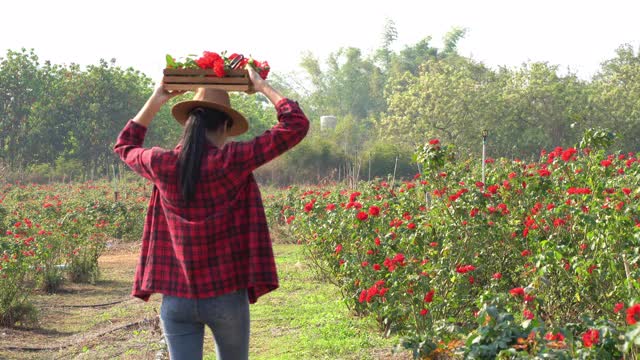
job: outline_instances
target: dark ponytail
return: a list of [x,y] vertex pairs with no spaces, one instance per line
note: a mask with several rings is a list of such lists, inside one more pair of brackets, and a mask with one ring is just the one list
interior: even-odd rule
[[182,194],[185,201],[189,202],[194,199],[196,185],[200,176],[200,170],[207,140],[206,135],[207,131],[217,131],[226,123],[228,128],[232,125],[231,120],[226,113],[217,110],[201,107],[197,107],[192,110],[185,124],[183,135],[181,141],[182,148],[178,157],[178,174],[179,186]]

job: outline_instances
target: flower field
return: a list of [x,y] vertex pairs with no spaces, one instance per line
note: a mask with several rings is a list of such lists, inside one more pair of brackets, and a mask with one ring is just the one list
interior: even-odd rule
[[482,184],[480,164],[455,159],[451,148],[434,139],[416,155],[426,171],[411,180],[394,183],[383,180],[363,184],[355,190],[337,187],[291,188],[271,195],[268,200],[270,222],[277,223],[306,246],[308,259],[322,276],[338,284],[344,299],[356,313],[376,317],[383,332],[400,332],[404,337],[403,345],[419,356],[438,354],[476,359],[503,357],[582,358],[635,358],[639,339],[640,304],[636,304],[640,285],[639,253],[640,233],[640,158],[635,154],[606,155],[597,148],[607,141],[605,133],[594,133],[581,144],[582,149],[560,148],[542,152],[538,162],[487,159],[486,181]]
[[29,297],[35,289],[54,293],[64,281],[94,283],[99,276],[98,259],[110,239],[138,239],[142,230],[143,219],[150,187],[140,183],[132,183],[123,189],[119,201],[114,201],[115,194],[109,183],[87,183],[83,184],[29,185],[5,185],[0,188],[0,326],[34,323],[37,310],[30,305]]
[[[292,188],[264,192],[265,206],[272,228],[304,246],[306,259],[317,275],[337,285],[344,300],[353,313],[375,319],[383,334],[401,334],[403,347],[413,350],[416,357],[469,358],[635,358],[640,344],[640,306],[638,299],[640,284],[640,157],[633,153],[604,154],[607,139],[604,133],[593,133],[576,148],[559,148],[542,152],[538,161],[488,159],[484,184],[478,162],[456,158],[453,149],[433,139],[415,155],[424,171],[408,181],[379,180],[361,183],[354,190],[339,186]],[[34,290],[55,292],[63,281],[94,282],[100,274],[97,259],[112,239],[139,240],[150,189],[149,183],[131,181],[119,186],[118,200],[110,183],[38,185],[4,185],[0,190],[0,326],[33,323],[37,314],[28,301]]]

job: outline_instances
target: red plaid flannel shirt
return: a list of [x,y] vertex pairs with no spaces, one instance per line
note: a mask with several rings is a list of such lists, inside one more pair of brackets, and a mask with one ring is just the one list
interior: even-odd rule
[[196,187],[196,198],[189,206],[185,206],[177,181],[177,157],[180,151],[180,144],[173,151],[155,147],[148,149],[142,147],[147,128],[132,121],[128,122],[118,137],[114,150],[128,166],[154,184],[143,230],[141,252],[135,275],[132,295],[147,301],[153,292],[186,298],[207,298],[247,288],[250,302],[255,303],[258,297],[278,288],[278,280],[269,232],[260,193],[252,171],[296,145],[305,137],[309,126],[308,120],[296,102],[284,98],[276,106],[279,123],[250,142],[229,142],[221,149],[209,144],[202,162],[201,176]]

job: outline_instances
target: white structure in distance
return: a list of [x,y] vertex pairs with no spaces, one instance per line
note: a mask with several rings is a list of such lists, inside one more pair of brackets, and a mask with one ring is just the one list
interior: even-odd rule
[[337,123],[337,118],[334,116],[329,115],[327,116],[321,116],[320,119],[321,131],[330,130],[335,130]]

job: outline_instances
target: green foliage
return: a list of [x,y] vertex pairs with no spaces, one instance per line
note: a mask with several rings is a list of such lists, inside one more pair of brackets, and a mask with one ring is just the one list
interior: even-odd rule
[[376,177],[382,178],[386,178],[395,171],[398,178],[408,178],[418,173],[416,165],[412,160],[412,150],[404,144],[396,143],[375,142],[366,148],[363,161],[363,178],[370,175],[365,170],[364,166],[370,167],[371,171],[370,176],[371,180]]
[[31,312],[25,312],[25,317],[19,318],[15,309],[29,309],[29,296],[37,288],[52,293],[60,290],[67,278],[75,282],[95,283],[100,275],[98,259],[105,249],[108,241],[115,239],[138,240],[142,231],[149,187],[138,180],[120,185],[120,201],[115,201],[110,183],[88,183],[45,185],[7,185],[0,188],[0,264],[0,321],[10,325],[30,319]]
[[605,150],[609,148],[613,143],[617,135],[609,131],[600,129],[587,129],[584,134],[579,144],[580,148],[586,149],[597,150]]
[[[453,155],[449,147],[432,140],[416,155],[424,169],[420,178],[395,184],[384,180],[361,184],[355,189],[327,186],[287,190],[267,202],[276,207],[269,211],[287,222],[288,231],[307,244],[308,257],[325,279],[331,279],[340,287],[343,298],[358,314],[371,314],[385,334],[397,332],[405,336],[405,345],[421,356],[436,352],[459,352],[466,358],[531,358],[538,356],[561,358],[621,358],[625,340],[628,354],[635,351],[636,333],[631,332],[629,317],[613,311],[616,303],[631,307],[638,295],[638,235],[640,228],[638,185],[640,181],[640,160],[636,154],[605,155],[603,151],[569,148],[555,148],[534,162],[500,159],[487,162],[486,183],[480,182],[480,161]],[[562,340],[548,340],[545,328],[561,333]],[[599,138],[599,131],[588,131],[584,138]]]
[[478,319],[479,327],[472,332],[467,339],[465,353],[465,359],[495,359],[498,353],[511,347],[517,344],[518,339],[526,338],[528,333],[517,324],[516,324],[514,316],[502,309],[489,305],[485,305],[478,314]]
[[[276,168],[284,176],[261,176],[280,183],[298,172],[336,180],[348,169],[368,161],[366,153],[380,144],[396,143],[415,148],[430,138],[438,138],[455,146],[459,154],[479,154],[481,146],[480,131],[488,129],[487,151],[490,157],[508,156],[529,159],[536,157],[539,148],[553,148],[561,144],[576,144],[586,129],[604,127],[619,135],[613,144],[622,151],[637,151],[640,132],[640,55],[629,45],[620,46],[614,57],[604,62],[596,75],[588,82],[547,62],[530,62],[518,67],[492,69],[477,61],[457,54],[457,46],[467,33],[465,28],[452,28],[443,38],[443,48],[434,47],[429,35],[396,51],[392,47],[399,34],[393,19],[387,19],[381,32],[381,45],[368,54],[355,47],[339,48],[322,61],[309,52],[301,57],[302,74],[287,70],[272,75],[271,82],[287,96],[299,101],[316,129],[321,115],[335,115],[338,119],[338,129],[324,141],[312,141],[317,147],[302,163],[300,154],[279,162]],[[6,180],[27,179],[41,181],[72,178],[107,175],[116,159],[111,150],[115,137],[127,120],[133,116],[151,93],[151,78],[133,69],[122,69],[112,59],[82,68],[76,64],[58,65],[40,61],[34,50],[8,51],[0,61],[0,161],[14,171]],[[262,133],[275,123],[274,109],[263,97],[232,93],[232,105],[250,119],[250,131],[237,140],[244,141]],[[188,94],[174,99],[160,111],[149,130],[145,145],[174,148],[183,131],[170,114],[171,105],[192,95]],[[334,159],[330,166],[323,163],[321,171],[315,170],[317,156]],[[167,57],[168,65],[178,65],[173,58]]]

